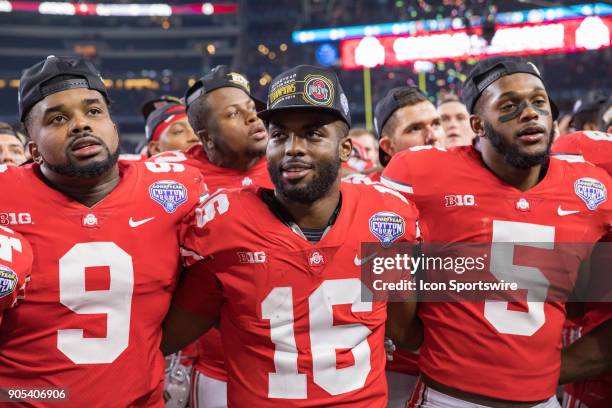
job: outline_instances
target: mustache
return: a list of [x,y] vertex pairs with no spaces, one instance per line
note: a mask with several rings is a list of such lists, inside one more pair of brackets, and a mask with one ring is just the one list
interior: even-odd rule
[[87,133],[83,133],[78,136],[74,136],[73,138],[68,145],[67,144],[66,150],[70,150],[77,143],[81,141],[86,138],[94,139],[97,143],[103,146],[107,147],[103,140],[99,137],[89,132],[85,132]]

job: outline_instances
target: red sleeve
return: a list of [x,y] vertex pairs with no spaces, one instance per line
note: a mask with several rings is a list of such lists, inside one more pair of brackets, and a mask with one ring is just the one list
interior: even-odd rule
[[410,195],[414,194],[413,183],[414,181],[408,166],[410,162],[412,152],[408,151],[404,151],[393,156],[391,160],[385,168],[380,179],[383,184],[388,187],[401,192],[410,196]]
[[14,307],[24,298],[26,286],[28,284],[33,261],[33,254],[29,243],[19,234],[7,228],[0,226],[0,313],[10,308]]
[[382,184],[399,191],[410,198],[414,198],[414,195],[418,195],[423,194],[423,189],[427,186],[427,181],[434,177],[433,173],[437,170],[446,166],[449,159],[446,150],[431,146],[418,146],[394,155],[391,160],[382,173],[381,180]]
[[201,261],[189,267],[183,276],[175,292],[173,299],[174,304],[194,314],[216,318],[219,316],[220,311],[223,301],[222,290],[213,270],[209,266],[210,261]]

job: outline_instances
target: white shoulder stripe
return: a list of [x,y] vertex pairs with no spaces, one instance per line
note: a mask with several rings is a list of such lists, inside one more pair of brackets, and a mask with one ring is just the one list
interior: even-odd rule
[[585,162],[585,158],[581,155],[575,154],[554,154],[551,156],[557,159],[562,160],[569,162]]
[[410,194],[414,194],[414,192],[412,186],[395,181],[383,176],[382,175],[381,180],[382,184],[388,187],[401,192]]

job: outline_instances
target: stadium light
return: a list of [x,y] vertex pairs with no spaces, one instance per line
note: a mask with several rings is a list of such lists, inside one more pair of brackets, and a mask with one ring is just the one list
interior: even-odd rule
[[[361,38],[369,36],[377,36],[413,34],[417,32],[425,32],[467,28],[464,21],[469,21],[470,27],[480,27],[484,21],[483,17],[466,15],[466,20],[459,18],[449,18],[433,19],[362,26],[352,26],[296,31],[292,32],[292,42],[300,44],[319,42],[334,41],[355,38]],[[594,3],[586,5],[574,5],[570,6],[510,12],[496,13],[495,23],[504,25],[530,22],[534,23],[555,21],[563,19],[582,18],[592,16],[612,16],[612,5],[601,3]]]
[[183,4],[175,5],[163,3],[149,4],[93,4],[61,2],[41,2],[0,0],[0,12],[10,13],[11,12],[36,12],[47,15],[91,15],[125,17],[167,17],[173,15],[201,15],[224,14],[233,14],[238,12],[238,5],[234,3],[201,3]]
[[420,61],[451,61],[496,55],[534,55],[575,52],[607,48],[611,47],[610,36],[612,29],[612,16],[604,17],[593,16],[585,18],[566,19],[555,22],[537,23],[528,23],[498,26],[490,45],[481,37],[481,26],[469,32],[465,29],[418,33],[414,35],[403,35],[387,36],[375,38],[380,48],[370,52],[374,54],[365,59],[362,48],[364,39],[349,39],[341,41],[341,61],[343,69],[360,69],[371,65],[371,59],[378,55],[383,55],[385,66],[400,66]]

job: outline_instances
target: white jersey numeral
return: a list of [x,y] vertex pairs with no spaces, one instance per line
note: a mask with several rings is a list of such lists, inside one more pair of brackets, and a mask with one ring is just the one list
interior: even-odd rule
[[204,227],[207,223],[214,219],[214,218],[217,213],[221,215],[228,211],[229,207],[229,201],[227,195],[218,191],[218,192],[207,198],[205,202],[200,205],[195,211],[196,212],[197,226],[200,228]]
[[145,162],[145,165],[148,170],[154,173],[162,173],[174,172],[176,173],[185,171],[185,165],[178,163],[168,163],[164,162],[160,163],[154,162]]
[[22,242],[18,239],[14,237],[11,237],[0,234],[0,260],[8,262],[13,262],[13,251],[22,252]]
[[[57,348],[76,364],[105,364],[112,363],[128,346],[129,340],[132,298],[134,283],[134,275],[132,259],[129,254],[112,242],[92,242],[75,244],[59,261],[59,274],[60,302],[77,314],[106,314],[106,337],[85,337],[83,329],[58,329]],[[108,290],[85,290],[86,267],[109,266],[110,286]]]
[[[515,245],[508,246],[494,243],[512,243],[521,242],[520,245],[545,249],[554,249],[555,230],[554,226],[548,226],[526,223],[494,220],[493,224],[491,257],[490,262],[490,272],[499,280],[517,283],[520,289],[527,289],[527,312],[508,309],[508,301],[486,300],[484,308],[484,316],[495,328],[500,333],[528,336],[532,335],[545,324],[544,302],[550,283],[541,270],[535,267],[515,265],[513,262]],[[526,238],[530,242],[522,243]]]
[[[352,312],[372,312],[372,303],[361,301],[362,282],[358,279],[325,280],[309,297],[309,320],[313,381],[331,395],[337,395],[362,388],[371,369],[370,362],[370,348],[367,337],[372,333],[366,326],[357,323],[334,326],[333,305],[350,304]],[[270,320],[271,339],[275,346],[274,360],[275,372],[269,373],[268,394],[270,398],[280,398],[303,399],[307,398],[307,375],[298,371],[298,353],[295,339],[292,288],[288,287],[279,287],[272,290],[262,303],[262,314],[264,319]],[[336,368],[336,349],[351,349],[355,363],[350,367]]]

